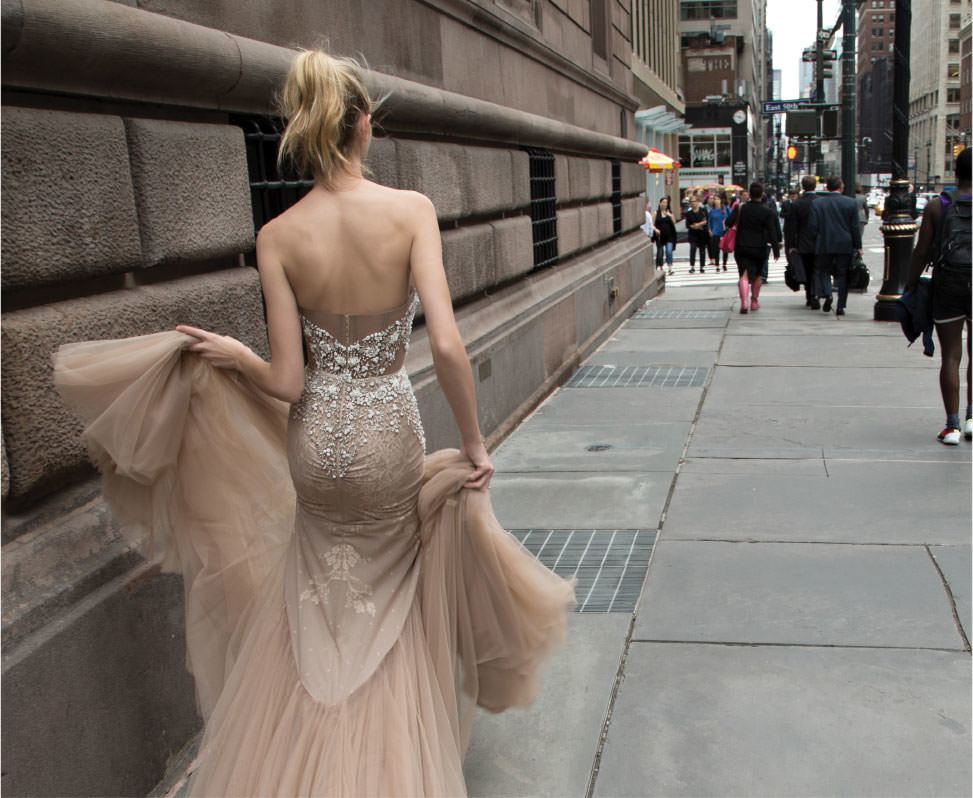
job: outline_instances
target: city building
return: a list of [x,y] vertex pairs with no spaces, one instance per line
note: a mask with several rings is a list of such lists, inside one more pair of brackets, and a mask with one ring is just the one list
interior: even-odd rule
[[960,33],[960,49],[961,53],[960,72],[960,111],[959,126],[962,137],[962,144],[963,148],[973,145],[971,138],[971,129],[973,129],[973,73],[973,22],[968,16]]
[[[51,0],[2,3],[3,179],[2,371],[3,615],[3,789],[6,795],[147,795],[201,726],[182,641],[185,620],[182,581],[137,554],[108,513],[76,419],[63,407],[52,382],[52,355],[62,343],[148,334],[186,323],[235,336],[266,356],[268,348],[254,249],[255,231],[311,189],[307,176],[279,174],[274,163],[281,128],[273,99],[298,46],[319,46],[368,61],[365,79],[382,104],[368,161],[377,182],[430,195],[439,215],[447,276],[476,381],[482,429],[490,444],[500,438],[662,284],[643,231],[644,145],[633,141],[639,100],[633,92],[630,0],[299,0],[252,2]],[[415,389],[430,451],[459,442],[420,326],[406,365]],[[679,87],[671,61],[662,87]]]
[[940,190],[953,179],[953,146],[963,143],[964,135],[960,120],[960,104],[961,86],[960,73],[961,45],[960,36],[964,21],[970,16],[971,0],[915,0],[912,9],[910,108],[910,139],[915,183],[930,191]]
[[859,6],[857,25],[857,79],[859,160],[858,169],[866,183],[877,184],[880,175],[890,175],[892,151],[892,115],[894,76],[894,60],[893,55],[895,19],[894,0],[883,2],[868,0]]
[[765,174],[767,165],[768,126],[761,117],[761,105],[768,92],[768,38],[766,28],[766,0],[680,0],[680,30],[683,64],[687,122],[693,129],[680,136],[680,182],[683,187],[718,178],[741,185]]
[[[632,55],[633,91],[639,102],[639,110],[635,113],[636,140],[674,159],[678,151],[678,135],[686,130],[678,24],[680,9],[679,0],[632,0],[631,14],[632,24]],[[655,206],[659,197],[674,193],[673,184],[675,178],[672,170],[646,174],[646,196]]]

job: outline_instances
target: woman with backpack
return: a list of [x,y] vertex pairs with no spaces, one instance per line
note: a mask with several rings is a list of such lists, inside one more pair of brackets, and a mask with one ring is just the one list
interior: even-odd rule
[[[968,440],[973,440],[973,366],[970,361],[973,351],[971,347],[971,218],[971,202],[973,198],[973,181],[971,175],[971,151],[968,147],[955,160],[957,188],[930,201],[925,208],[917,243],[913,252],[910,274],[905,290],[909,293],[917,288],[920,276],[928,266],[932,265],[932,315],[941,350],[940,387],[946,415],[945,427],[937,437],[945,445],[959,445],[961,434]],[[967,403],[964,421],[961,428],[959,413],[960,368],[962,359],[962,340],[964,325],[967,331]]]

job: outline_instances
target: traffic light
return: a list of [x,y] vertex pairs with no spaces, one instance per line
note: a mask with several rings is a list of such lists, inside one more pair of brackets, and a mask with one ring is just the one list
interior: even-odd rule
[[792,144],[787,147],[787,159],[792,162],[797,157],[798,151],[797,146]]
[[963,143],[957,143],[953,145],[952,152],[954,158],[958,157],[959,155],[966,147]]

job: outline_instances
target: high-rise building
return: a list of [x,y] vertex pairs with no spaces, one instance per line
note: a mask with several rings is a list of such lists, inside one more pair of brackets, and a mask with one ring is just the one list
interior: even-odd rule
[[[960,97],[961,91],[960,70],[961,50],[960,35],[964,20],[970,15],[971,0],[916,0],[913,4],[911,51],[910,118],[910,145],[915,164],[915,181],[929,190],[938,190],[952,181],[954,144],[962,143],[964,137],[960,122]],[[869,0],[876,3],[884,0]]]
[[857,84],[859,139],[859,172],[863,174],[891,173],[892,137],[893,57],[895,18],[894,0],[868,0],[859,6],[857,25]]
[[[636,140],[675,159],[678,150],[678,135],[686,130],[680,49],[678,24],[680,9],[679,0],[631,0],[633,93],[638,97],[640,110],[635,113]],[[646,195],[655,203],[658,198],[672,193],[673,171],[646,174]]]
[[960,33],[960,53],[961,57],[960,66],[960,112],[959,125],[962,137],[962,143],[964,147],[971,146],[971,128],[973,128],[973,88],[973,34],[973,22],[968,16]]
[[766,15],[767,0],[680,0],[680,31],[683,61],[686,121],[694,127],[680,138],[681,182],[684,186],[719,178],[741,184],[766,175],[767,129],[760,116],[762,103],[768,91],[768,73]]

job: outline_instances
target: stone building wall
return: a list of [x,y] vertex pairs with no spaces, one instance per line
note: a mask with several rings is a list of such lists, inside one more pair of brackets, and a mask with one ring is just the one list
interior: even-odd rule
[[[181,584],[127,548],[100,497],[99,482],[80,441],[80,426],[60,403],[51,380],[51,355],[63,342],[151,333],[182,321],[234,335],[267,354],[263,307],[253,259],[254,232],[269,207],[294,200],[302,186],[280,191],[263,185],[260,158],[273,148],[272,99],[296,46],[328,41],[333,52],[363,54],[373,69],[366,76],[374,93],[388,96],[369,160],[376,181],[429,194],[438,209],[448,279],[475,371],[483,432],[495,443],[659,285],[642,232],[642,147],[618,135],[634,131],[626,1],[429,0],[248,2],[169,0],[5,0],[2,6],[3,46],[2,230],[3,594],[3,790],[9,795],[134,795],[147,793],[198,727],[191,680],[184,668]],[[456,444],[457,434],[436,381],[421,323],[408,362],[431,449]],[[605,13],[602,56],[592,55],[591,9]]]

